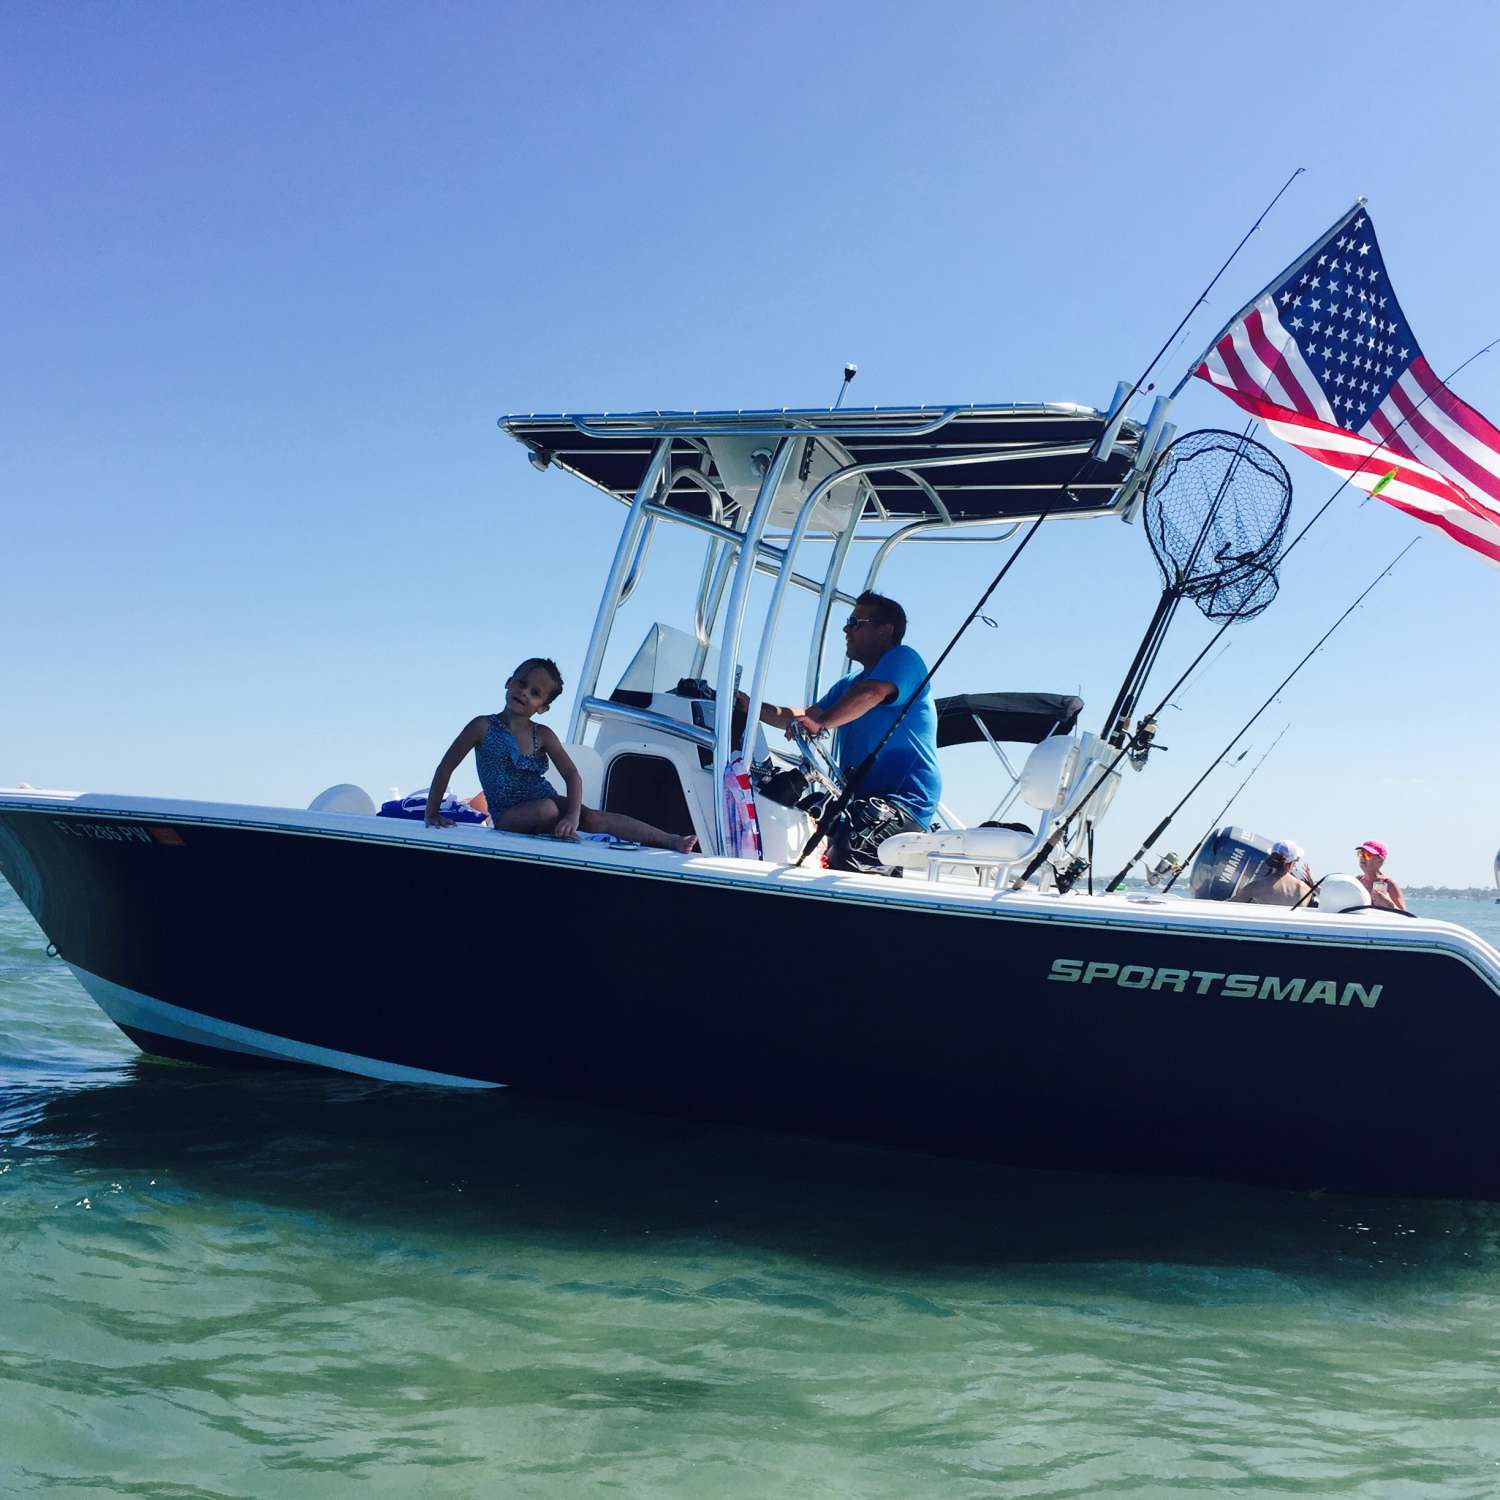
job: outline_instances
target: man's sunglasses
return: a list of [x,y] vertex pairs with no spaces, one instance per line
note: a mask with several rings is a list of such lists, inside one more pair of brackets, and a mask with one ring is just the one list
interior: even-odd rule
[[876,625],[882,623],[871,617],[850,616],[842,628],[846,631],[856,629],[868,625]]

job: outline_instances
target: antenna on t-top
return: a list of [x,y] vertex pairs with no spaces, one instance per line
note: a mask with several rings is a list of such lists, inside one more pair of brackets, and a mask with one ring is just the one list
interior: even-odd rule
[[832,409],[837,410],[840,406],[849,386],[857,372],[857,364],[850,362],[844,366],[842,383]]

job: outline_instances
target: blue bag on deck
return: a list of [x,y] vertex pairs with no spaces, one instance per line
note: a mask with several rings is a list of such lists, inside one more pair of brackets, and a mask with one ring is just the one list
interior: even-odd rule
[[[423,788],[402,799],[386,801],[380,807],[376,816],[418,820],[424,820],[427,800],[427,789]],[[450,794],[443,796],[439,810],[442,815],[459,824],[483,824],[486,816]]]

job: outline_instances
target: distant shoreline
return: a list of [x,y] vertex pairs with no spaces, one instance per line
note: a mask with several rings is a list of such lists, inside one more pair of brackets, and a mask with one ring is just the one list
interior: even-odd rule
[[1402,888],[1407,898],[1432,899],[1446,899],[1486,901],[1494,901],[1500,893],[1493,887],[1474,887],[1458,888],[1442,886],[1425,886],[1407,885]]
[[[1500,897],[1500,892],[1494,887],[1457,887],[1422,885],[1403,885],[1402,889],[1407,899],[1444,899],[1492,902]],[[1125,882],[1125,887],[1133,891],[1148,892],[1156,889],[1138,877],[1133,877]]]

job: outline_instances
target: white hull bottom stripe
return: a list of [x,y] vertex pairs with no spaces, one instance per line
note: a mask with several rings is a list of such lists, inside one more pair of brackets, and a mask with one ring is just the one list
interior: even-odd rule
[[70,968],[92,1000],[119,1026],[214,1049],[315,1066],[386,1081],[468,1088],[504,1087],[487,1081],[407,1066],[293,1040],[210,1017],[148,997],[70,964]]

